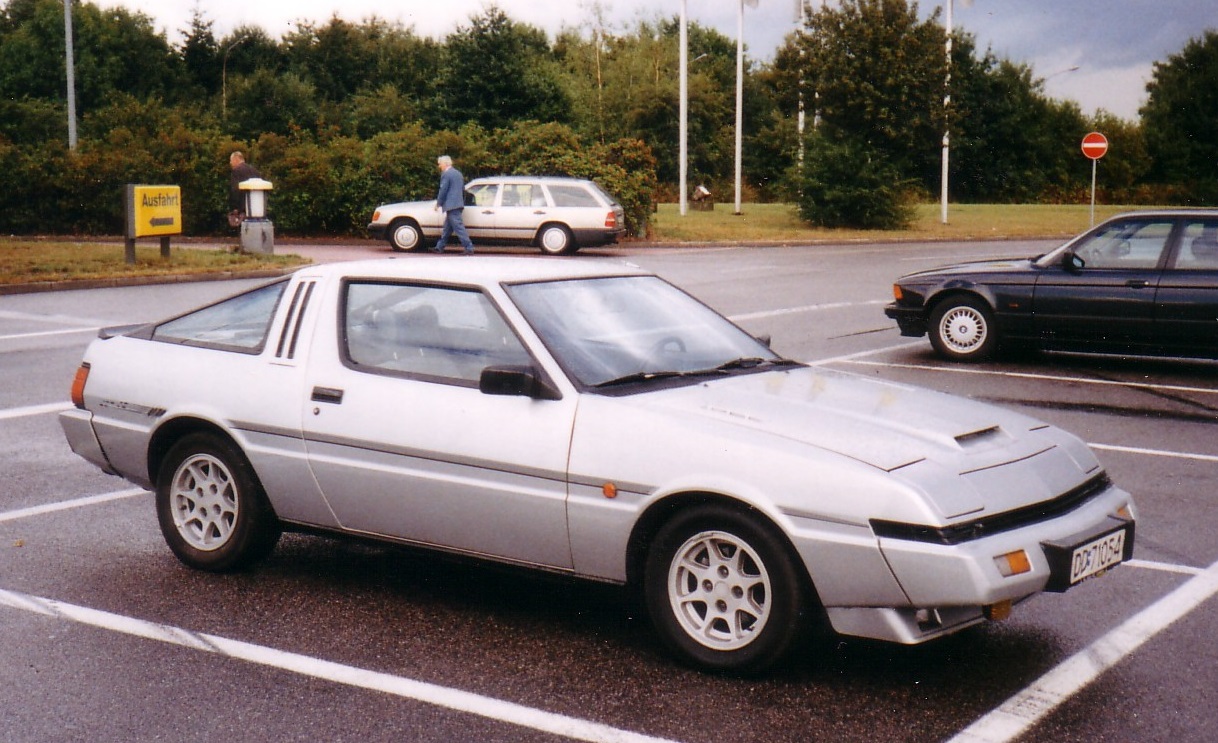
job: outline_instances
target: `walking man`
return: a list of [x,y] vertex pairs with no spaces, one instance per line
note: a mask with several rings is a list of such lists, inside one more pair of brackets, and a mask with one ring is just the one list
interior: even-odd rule
[[447,154],[437,158],[437,164],[441,172],[439,189],[436,200],[436,211],[444,210],[445,216],[444,224],[438,242],[431,252],[442,253],[450,236],[455,234],[463,249],[465,255],[473,255],[474,247],[468,235],[463,220],[464,198],[464,180],[461,172],[452,166],[452,159]]

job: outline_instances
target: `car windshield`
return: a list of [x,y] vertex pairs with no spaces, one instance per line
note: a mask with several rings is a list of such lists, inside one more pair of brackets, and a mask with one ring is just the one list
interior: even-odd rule
[[654,276],[629,276],[523,284],[507,287],[514,301],[565,371],[583,386],[604,388],[622,386],[663,378],[720,375],[757,370],[788,363],[759,341],[677,288]]

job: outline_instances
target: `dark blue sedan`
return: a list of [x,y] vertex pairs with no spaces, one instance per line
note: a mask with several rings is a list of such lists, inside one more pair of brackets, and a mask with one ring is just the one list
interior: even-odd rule
[[1142,355],[1218,358],[1218,210],[1171,210],[1127,213],[1111,218],[1049,253],[1036,258],[966,263],[903,275],[894,285],[895,301],[885,308],[885,314],[899,324],[902,335],[917,337],[929,334],[932,345],[941,356],[954,361],[978,361],[990,358],[1002,347],[1019,346],[1039,349]]

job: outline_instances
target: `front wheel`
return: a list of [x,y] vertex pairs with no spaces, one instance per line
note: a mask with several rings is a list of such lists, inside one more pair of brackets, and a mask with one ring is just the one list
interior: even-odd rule
[[569,229],[562,225],[548,225],[543,227],[538,237],[538,245],[543,253],[554,256],[568,254],[574,252],[576,248],[574,239]]
[[159,524],[167,544],[181,562],[193,568],[213,572],[221,572],[245,567],[271,553],[281,533],[280,525],[248,461],[230,441],[211,434],[198,433],[185,436],[170,449],[161,467],[157,481],[156,504]]
[[782,546],[782,536],[759,521],[722,505],[704,505],[678,513],[659,530],[646,563],[643,589],[648,612],[661,639],[682,658],[708,670],[754,673],[773,665],[787,653],[802,628],[807,594],[804,577]]
[[946,299],[936,306],[930,317],[930,342],[939,354],[952,361],[983,361],[993,356],[998,343],[998,335],[993,322],[993,314],[986,302],[977,297],[959,296]]
[[419,250],[423,245],[423,235],[419,226],[410,220],[398,220],[391,225],[388,233],[390,246],[394,251],[405,252]]

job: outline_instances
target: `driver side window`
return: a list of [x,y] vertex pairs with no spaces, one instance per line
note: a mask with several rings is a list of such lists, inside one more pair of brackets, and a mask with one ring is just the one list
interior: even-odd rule
[[1174,224],[1170,221],[1127,221],[1114,224],[1090,237],[1087,241],[1075,248],[1074,252],[1086,262],[1087,269],[1152,269],[1158,266]]

